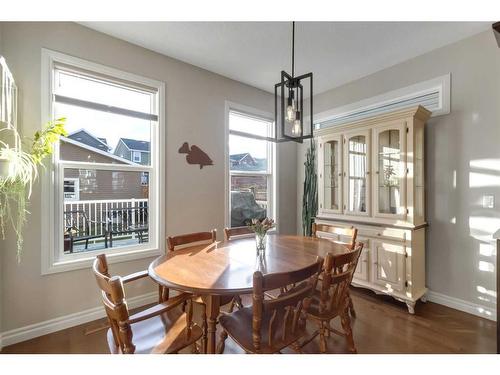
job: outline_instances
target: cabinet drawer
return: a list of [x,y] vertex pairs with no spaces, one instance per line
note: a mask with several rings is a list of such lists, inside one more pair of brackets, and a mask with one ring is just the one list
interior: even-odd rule
[[386,239],[394,241],[400,241],[405,242],[403,241],[411,240],[411,235],[409,230],[400,229],[383,227],[376,227],[370,228],[364,227],[361,229],[360,227],[359,231],[363,236],[375,238]]

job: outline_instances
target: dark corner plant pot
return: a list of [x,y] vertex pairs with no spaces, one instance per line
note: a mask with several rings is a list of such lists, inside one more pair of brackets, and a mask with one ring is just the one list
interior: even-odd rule
[[8,177],[9,173],[9,161],[6,159],[0,158],[0,179],[4,179],[4,178]]

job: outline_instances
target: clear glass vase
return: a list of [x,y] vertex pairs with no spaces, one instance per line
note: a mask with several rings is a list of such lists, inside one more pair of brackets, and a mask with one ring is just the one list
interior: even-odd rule
[[257,254],[264,253],[266,248],[267,237],[267,233],[255,233],[256,246]]

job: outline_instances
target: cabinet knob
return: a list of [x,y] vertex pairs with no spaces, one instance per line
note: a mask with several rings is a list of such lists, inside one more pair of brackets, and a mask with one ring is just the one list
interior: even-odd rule
[[367,170],[366,175],[369,175],[371,173],[368,171]]
[[374,172],[378,175],[379,173],[379,171]]

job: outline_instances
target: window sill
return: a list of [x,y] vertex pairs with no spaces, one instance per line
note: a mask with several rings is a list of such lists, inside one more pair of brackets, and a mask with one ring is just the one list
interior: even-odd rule
[[91,267],[96,256],[99,254],[105,253],[110,264],[120,263],[135,260],[160,256],[163,252],[159,249],[143,249],[139,250],[133,249],[135,250],[126,250],[118,252],[93,251],[88,253],[87,256],[74,259],[54,260],[56,261],[50,262],[42,263],[42,275],[46,275],[83,269],[87,269]]

